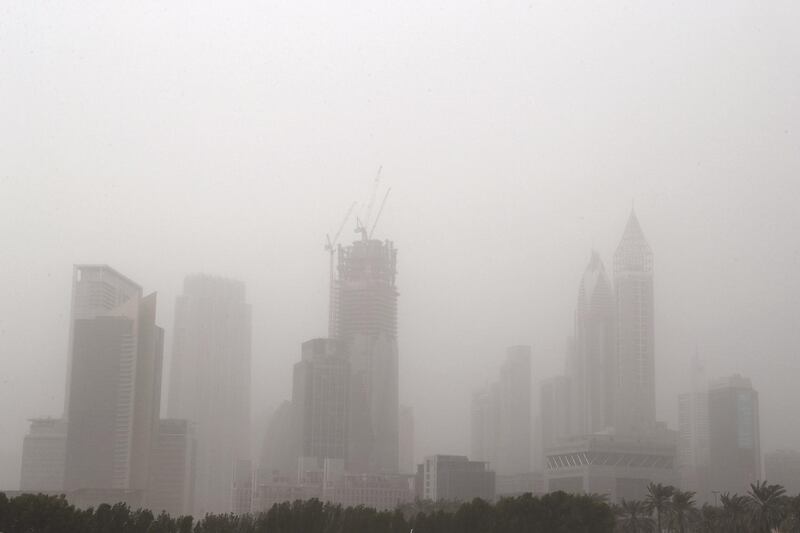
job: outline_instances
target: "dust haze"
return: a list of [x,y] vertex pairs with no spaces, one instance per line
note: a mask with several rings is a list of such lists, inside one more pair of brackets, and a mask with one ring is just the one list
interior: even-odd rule
[[[19,487],[22,444],[29,418],[63,415],[68,354],[72,264],[108,264],[158,296],[157,323],[165,330],[165,371],[171,367],[175,302],[186,276],[201,273],[241,280],[252,312],[251,447],[258,454],[269,417],[292,393],[292,373],[302,342],[328,333],[329,263],[324,246],[353,202],[363,218],[378,168],[382,166],[380,194],[392,187],[374,234],[397,247],[398,331],[400,403],[414,407],[415,460],[435,453],[470,454],[470,397],[498,375],[508,346],[531,345],[532,384],[563,373],[581,277],[595,249],[608,267],[633,208],[654,255],[656,413],[672,429],[678,421],[677,395],[690,389],[691,358],[698,353],[710,377],[745,374],[760,394],[761,451],[799,447],[800,303],[800,32],[800,5],[790,1],[628,4],[447,2],[331,2],[116,4],[5,3],[0,14],[0,354],[0,490]],[[353,216],[341,234],[342,245],[359,239]],[[163,376],[162,415],[170,378]]]

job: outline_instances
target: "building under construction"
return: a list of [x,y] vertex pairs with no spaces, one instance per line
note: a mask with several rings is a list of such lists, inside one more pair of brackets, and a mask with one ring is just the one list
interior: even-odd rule
[[349,470],[355,472],[396,472],[398,468],[399,443],[398,434],[399,401],[398,382],[396,258],[397,254],[392,242],[371,239],[364,230],[361,238],[348,246],[338,246],[337,274],[331,296],[331,334],[345,343],[351,366],[349,433],[347,461]]

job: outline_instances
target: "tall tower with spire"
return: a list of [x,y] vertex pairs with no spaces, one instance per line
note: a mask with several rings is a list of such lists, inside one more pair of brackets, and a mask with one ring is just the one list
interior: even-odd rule
[[598,253],[594,250],[580,283],[575,319],[575,333],[569,368],[571,386],[571,434],[586,435],[602,431],[614,424],[614,393],[616,385],[616,359],[614,294],[603,263]]
[[653,276],[653,253],[645,238],[635,213],[632,209],[622,238],[614,254],[614,280],[616,307],[616,357],[617,373],[615,412],[615,426],[617,434],[639,433],[654,427],[656,418],[655,406],[654,311]]

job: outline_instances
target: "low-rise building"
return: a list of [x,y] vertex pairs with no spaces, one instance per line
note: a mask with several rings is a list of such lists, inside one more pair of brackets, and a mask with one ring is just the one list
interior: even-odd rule
[[24,437],[21,470],[20,487],[22,491],[34,492],[62,491],[64,487],[64,474],[66,443],[66,424],[62,419],[46,418],[31,419],[29,433]]
[[546,475],[548,492],[561,491],[572,493],[599,494],[606,495],[612,503],[622,500],[642,500],[646,495],[649,482],[675,485],[677,481],[675,465],[676,448],[674,432],[662,428],[647,438],[628,439],[602,434],[570,439],[563,444],[546,451]]
[[495,497],[495,472],[489,469],[488,464],[482,461],[471,461],[465,456],[443,455],[433,455],[425,458],[425,462],[419,465],[415,482],[417,498],[434,501],[470,501],[476,497],[491,502]]

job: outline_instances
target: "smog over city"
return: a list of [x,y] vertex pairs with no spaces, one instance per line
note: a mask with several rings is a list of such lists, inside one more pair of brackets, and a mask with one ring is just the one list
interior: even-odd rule
[[[328,514],[359,505],[394,515],[391,528],[365,531],[436,531],[426,501],[456,521],[476,497],[492,505],[493,528],[448,531],[515,531],[501,502],[585,505],[602,514],[588,531],[698,531],[706,517],[724,532],[738,494],[749,514],[744,531],[795,531],[800,518],[800,159],[800,4],[791,1],[633,2],[293,2],[57,3],[12,0],[0,6],[0,441],[0,531],[42,531],[13,518],[34,494],[53,505],[61,493],[76,510],[118,503],[176,517],[193,515],[196,532],[212,531],[199,520],[208,513],[253,517],[253,531],[313,531],[271,527],[267,512],[286,501],[323,502]],[[631,502],[642,504],[648,525],[632,527]],[[770,489],[780,503],[769,513],[754,510]],[[659,488],[671,503],[663,509],[656,504]]]

